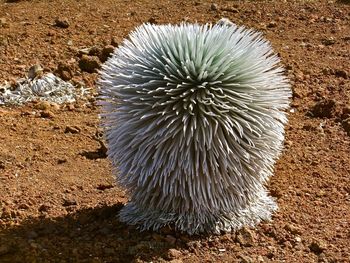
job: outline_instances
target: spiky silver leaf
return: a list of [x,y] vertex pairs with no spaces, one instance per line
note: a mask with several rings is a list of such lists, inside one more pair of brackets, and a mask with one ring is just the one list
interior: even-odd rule
[[233,25],[154,25],[146,24],[137,28],[103,67],[101,78],[99,82],[103,112],[101,116],[109,147],[108,154],[116,170],[118,182],[129,191],[130,201],[120,212],[120,219],[130,224],[141,225],[142,229],[157,229],[168,224],[174,224],[177,229],[193,234],[203,232],[214,233],[239,229],[244,225],[255,225],[262,219],[268,219],[277,207],[272,198],[267,195],[264,185],[268,177],[272,175],[274,163],[281,150],[284,134],[284,125],[287,120],[284,110],[289,106],[290,88],[279,62],[269,43],[257,32]]

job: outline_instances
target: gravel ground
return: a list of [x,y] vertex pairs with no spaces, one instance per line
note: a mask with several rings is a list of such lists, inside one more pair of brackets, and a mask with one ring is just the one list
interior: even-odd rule
[[[69,104],[48,103],[35,101],[22,106],[0,106],[0,262],[218,262],[350,262],[350,52],[350,6],[347,1],[278,1],[177,1],[124,1],[118,0],[82,1],[34,0],[30,1],[0,1],[0,86],[6,81],[12,85],[19,78],[25,77],[30,67],[39,63],[43,68],[43,73],[53,73],[76,86],[90,88],[89,96]],[[254,229],[244,228],[240,232],[218,236],[188,236],[167,228],[158,233],[142,232],[118,222],[116,216],[127,200],[124,192],[116,184],[100,138],[97,115],[99,110],[95,102],[96,89],[95,82],[101,65],[134,27],[143,23],[215,22],[224,16],[236,23],[261,30],[279,54],[285,66],[293,87],[293,101],[286,132],[285,150],[276,165],[275,174],[269,182],[268,189],[277,200],[279,208],[272,222],[263,222]]]

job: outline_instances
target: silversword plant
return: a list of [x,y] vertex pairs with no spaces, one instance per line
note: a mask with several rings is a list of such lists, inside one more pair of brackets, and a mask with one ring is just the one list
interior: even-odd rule
[[245,225],[253,226],[262,220],[268,220],[277,206],[273,199],[268,196],[264,184],[273,172],[274,163],[281,151],[284,137],[284,126],[287,120],[285,111],[288,107],[291,90],[278,58],[268,41],[263,38],[261,33],[231,24],[203,25],[183,23],[179,25],[158,25],[144,24],[135,29],[103,67],[99,82],[102,108],[101,118],[109,148],[108,155],[116,171],[118,183],[128,191],[130,200],[120,213],[120,219],[130,224],[138,225],[143,229],[157,229],[170,224],[179,230],[192,234],[237,230]]

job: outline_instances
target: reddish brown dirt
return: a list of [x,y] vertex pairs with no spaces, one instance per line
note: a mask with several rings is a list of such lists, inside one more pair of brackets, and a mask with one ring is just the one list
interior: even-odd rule
[[[65,73],[59,73],[74,82],[81,82],[95,90],[96,73],[82,72],[79,68],[78,49],[95,46],[100,48],[123,39],[136,26],[149,20],[156,23],[201,22],[215,22],[223,16],[237,23],[262,30],[280,55],[293,85],[292,111],[286,129],[286,146],[268,187],[277,200],[279,208],[272,221],[262,223],[254,229],[246,229],[237,234],[206,237],[189,237],[168,229],[160,233],[142,232],[118,222],[116,215],[126,201],[123,191],[115,185],[109,161],[98,152],[100,145],[95,136],[98,126],[98,110],[93,99],[55,108],[49,108],[50,114],[42,116],[40,107],[34,103],[21,107],[0,107],[0,262],[260,262],[350,262],[350,51],[350,5],[343,1],[219,1],[214,5],[206,0],[188,1],[152,1],[92,0],[38,1],[0,1],[0,18],[4,18],[0,24],[0,83],[22,77],[31,65],[39,62],[47,72],[69,65]],[[54,26],[57,15],[69,21],[68,28]],[[67,125],[73,132],[66,133]]]

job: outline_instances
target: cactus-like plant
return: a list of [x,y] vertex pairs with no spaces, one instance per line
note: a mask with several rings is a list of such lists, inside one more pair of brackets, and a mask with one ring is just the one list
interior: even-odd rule
[[131,200],[120,212],[120,219],[125,222],[138,225],[143,229],[156,229],[171,224],[177,229],[192,234],[237,230],[245,225],[253,226],[263,219],[268,219],[277,207],[273,199],[267,195],[264,184],[273,171],[274,164],[281,150],[284,137],[284,125],[287,120],[285,111],[288,107],[291,91],[287,80],[283,75],[283,69],[279,64],[279,58],[274,53],[269,42],[259,33],[233,24],[203,25],[183,23],[179,25],[158,25],[144,24],[135,29],[103,67],[99,82],[102,110],[101,118],[109,147],[108,155],[116,169],[118,183],[126,189]]

